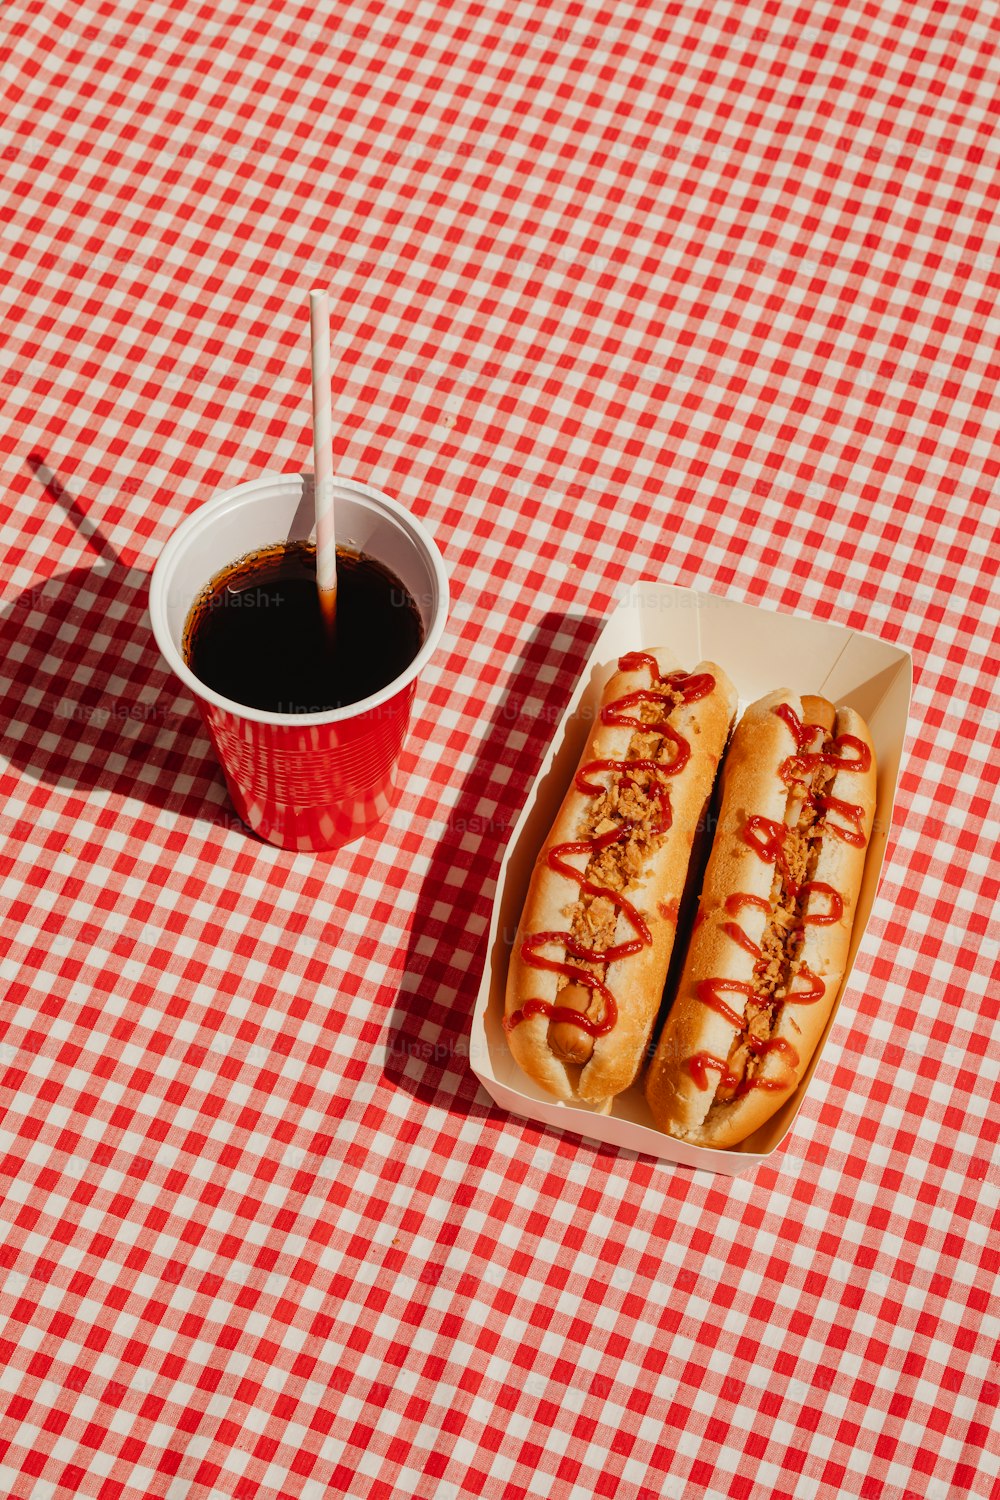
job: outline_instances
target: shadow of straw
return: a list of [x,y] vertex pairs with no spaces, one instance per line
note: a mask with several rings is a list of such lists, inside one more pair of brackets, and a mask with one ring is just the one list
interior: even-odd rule
[[227,817],[226,791],[191,699],[163,665],[153,641],[146,608],[148,575],[143,569],[128,566],[37,451],[27,457],[28,468],[51,501],[63,511],[91,553],[91,562],[41,581],[5,603],[0,611],[0,750],[11,766],[32,782],[87,793],[96,789],[141,799],[151,805],[218,822]]
[[[574,680],[604,623],[598,616],[571,616],[553,612],[542,618],[514,665],[504,693],[485,734],[483,751],[465,779],[418,896],[397,1004],[390,1020],[384,1077],[425,1102],[465,1114],[472,1105],[492,1111],[495,1107],[468,1067],[469,1024],[486,952],[486,939],[499,865],[512,828],[565,707]],[[470,955],[469,934],[478,930],[480,941]]]

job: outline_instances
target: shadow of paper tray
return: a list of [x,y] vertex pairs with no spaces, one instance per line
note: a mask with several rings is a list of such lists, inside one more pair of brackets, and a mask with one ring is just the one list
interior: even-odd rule
[[833,1026],[840,996],[800,1087],[771,1120],[737,1149],[724,1151],[689,1145],[655,1129],[639,1084],[617,1097],[608,1115],[554,1100],[521,1072],[508,1050],[502,1029],[508,957],[534,863],[573,775],[604,687],[620,655],[632,650],[666,646],[687,669],[702,659],[715,660],[729,673],[739,693],[740,709],[779,686],[852,705],[867,719],[875,746],[878,769],[876,813],[841,996],[848,983],[878,890],[906,733],[912,680],[910,653],[871,635],[670,585],[639,582],[610,618],[586,665],[515,826],[501,867],[488,942],[485,968],[473,1016],[470,1046],[470,1066],[493,1099],[509,1111],[545,1124],[682,1165],[728,1175],[743,1173],[772,1155],[790,1130]]

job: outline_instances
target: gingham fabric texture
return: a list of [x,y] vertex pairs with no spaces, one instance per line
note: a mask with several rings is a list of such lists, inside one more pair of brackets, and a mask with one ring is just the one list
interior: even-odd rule
[[[1000,9],[990,3],[552,3],[80,3],[6,0],[3,132],[4,312],[2,1171],[0,1494],[23,1499],[529,1497],[931,1500],[1000,1494],[998,1302],[997,668]],[[789,1141],[767,1165],[731,1181],[545,1131],[496,1109],[468,1071],[468,1025],[501,853],[566,698],[615,599],[643,576],[875,631],[914,653],[915,703],[887,875],[827,1052]],[[420,683],[397,808],[380,834],[337,856],[289,855],[250,839],[234,817],[191,700],[157,658],[146,615],[148,572],[174,525],[215,490],[271,470],[310,468],[306,291],[330,286],[342,378],[335,415],[345,469],[401,498],[431,527],[447,558],[455,599],[446,641]]]

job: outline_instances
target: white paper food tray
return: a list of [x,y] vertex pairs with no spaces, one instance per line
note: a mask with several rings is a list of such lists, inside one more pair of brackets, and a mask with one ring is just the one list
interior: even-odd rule
[[770,1157],[788,1133],[827,1041],[840,998],[798,1090],[768,1122],[737,1149],[721,1150],[689,1145],[656,1130],[639,1084],[617,1097],[609,1115],[557,1101],[521,1072],[507,1046],[502,1028],[508,959],[533,865],[576,768],[603,689],[620,656],[630,651],[667,646],[686,669],[705,659],[717,661],[735,682],[741,708],[772,690],[785,687],[799,694],[817,694],[860,711],[870,727],[877,758],[877,805],[842,993],[867,926],[883,864],[907,725],[912,678],[910,653],[871,635],[674,586],[640,582],[613,613],[594,648],[529,793],[501,865],[483,976],[472,1021],[470,1060],[473,1071],[496,1102],[516,1114],[587,1137],[683,1165],[735,1176]]

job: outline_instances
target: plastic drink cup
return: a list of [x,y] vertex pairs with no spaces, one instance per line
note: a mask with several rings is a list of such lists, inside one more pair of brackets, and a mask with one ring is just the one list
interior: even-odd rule
[[336,478],[338,545],[373,557],[394,573],[418,606],[424,639],[411,664],[385,688],[358,702],[320,712],[296,714],[261,711],[222,696],[200,681],[184,659],[184,628],[193,603],[213,577],[241,557],[279,542],[309,540],[315,525],[311,475],[266,475],[217,495],[184,520],[167,542],[151,574],[150,613],[154,635],[164,660],[192,694],[223,769],[231,799],[240,818],[263,839],[288,850],[310,851],[339,848],[359,838],[389,813],[396,794],[396,773],[419,674],[439,643],[447,620],[449,589],[442,557],[430,534],[404,507],[378,490],[347,478]]

